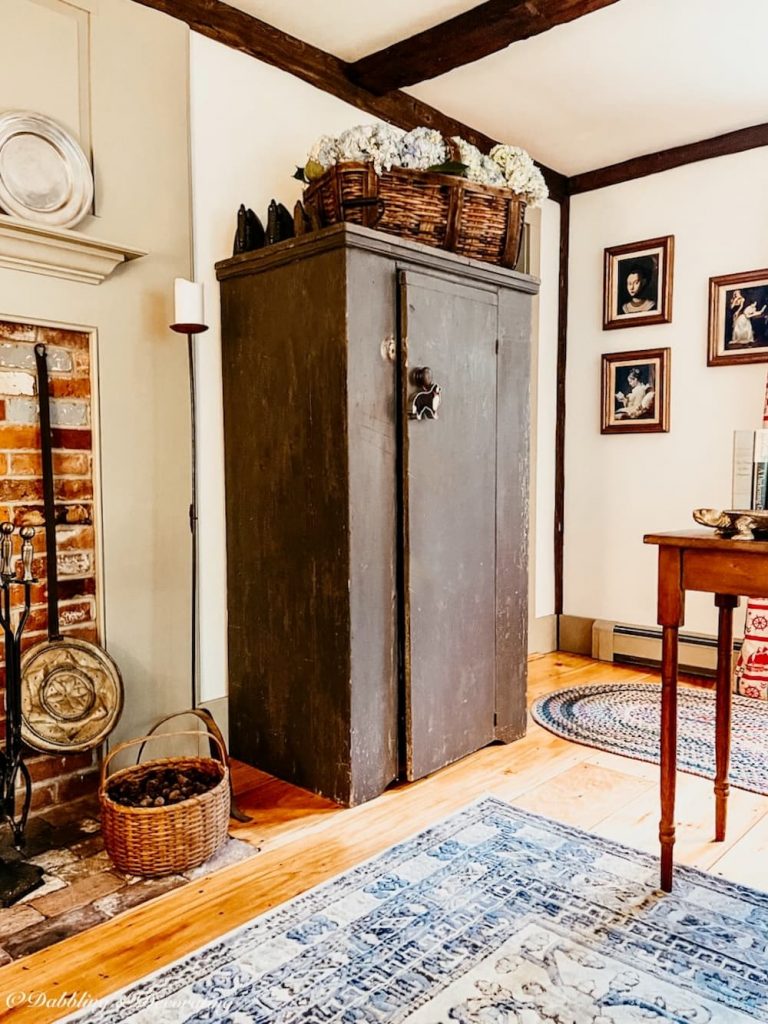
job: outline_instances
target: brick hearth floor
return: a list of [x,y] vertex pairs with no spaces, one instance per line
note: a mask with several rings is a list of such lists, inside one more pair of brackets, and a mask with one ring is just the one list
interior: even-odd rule
[[0,840],[0,861],[21,860],[40,866],[44,872],[42,885],[9,908],[0,909],[0,966],[61,941],[138,905],[222,868],[249,858],[259,852],[257,847],[241,840],[231,839],[205,864],[186,873],[154,879],[125,875],[115,868],[105,850],[100,830],[98,802],[94,796],[58,811],[53,809],[30,820],[26,832],[26,846],[22,856],[14,850],[5,829]]

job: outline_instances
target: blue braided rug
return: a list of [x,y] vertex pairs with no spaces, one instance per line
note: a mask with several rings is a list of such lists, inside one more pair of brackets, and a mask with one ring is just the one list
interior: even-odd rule
[[258,918],[187,957],[71,1018],[87,1024],[381,1024],[407,1021],[411,1024],[658,1024],[739,1024],[768,1020],[768,895],[683,866],[676,867],[673,894],[657,891],[657,858],[514,808],[494,798],[485,798],[415,837]]
[[[579,743],[653,763],[659,763],[661,688],[659,684],[616,684],[591,685],[564,689],[538,699],[530,709],[535,721],[557,735]],[[730,783],[738,788],[768,795],[768,703],[735,695],[732,699],[732,743],[730,767]],[[693,774],[715,778],[715,693],[681,686],[678,690],[678,767]]]

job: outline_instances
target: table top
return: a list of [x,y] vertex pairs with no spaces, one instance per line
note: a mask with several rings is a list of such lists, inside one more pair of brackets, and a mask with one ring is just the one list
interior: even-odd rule
[[659,533],[652,533],[644,536],[644,543],[666,547],[693,549],[702,549],[734,553],[768,556],[768,541],[758,540],[745,540],[721,537],[713,531],[702,529],[687,530]]

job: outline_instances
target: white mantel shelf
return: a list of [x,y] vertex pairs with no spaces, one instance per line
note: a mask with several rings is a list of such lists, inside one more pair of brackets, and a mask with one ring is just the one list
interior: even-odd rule
[[0,214],[0,268],[26,271],[88,284],[100,284],[122,263],[147,255],[142,251],[128,248],[85,235],[70,229],[53,228]]

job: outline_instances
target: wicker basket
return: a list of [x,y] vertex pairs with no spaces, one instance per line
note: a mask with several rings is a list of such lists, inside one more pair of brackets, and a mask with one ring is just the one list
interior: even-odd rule
[[411,240],[452,251],[464,256],[512,267],[516,265],[519,256],[525,208],[525,201],[508,189],[477,184],[456,176],[394,167],[378,176],[371,163],[349,163],[335,164],[305,190],[304,203],[315,210],[323,227],[345,221],[364,225]]
[[[202,736],[198,730],[154,735],[123,742],[111,751],[103,763],[99,793],[103,836],[106,849],[118,869],[127,874],[155,877],[183,872],[204,862],[226,841],[230,806],[229,773],[226,765],[212,758],[195,756],[158,759],[120,769],[108,778],[108,766],[117,753],[131,746],[151,740],[182,735]],[[215,772],[219,779],[215,786],[206,792],[176,803],[159,807],[135,808],[114,802],[107,794],[108,785],[119,779],[140,779],[158,769],[170,767],[183,771],[196,767]],[[226,756],[221,742],[211,735],[221,750],[222,757]]]

